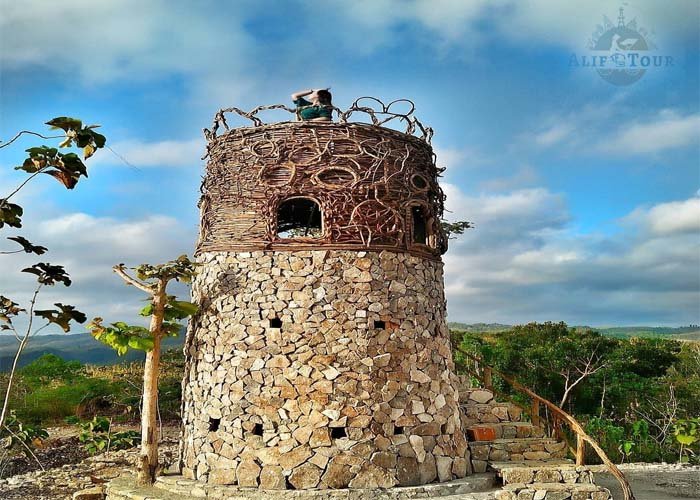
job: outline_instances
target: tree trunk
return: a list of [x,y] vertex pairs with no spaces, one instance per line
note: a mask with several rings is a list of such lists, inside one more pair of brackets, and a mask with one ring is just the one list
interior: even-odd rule
[[147,352],[144,370],[144,387],[142,409],[141,442],[141,451],[138,478],[139,485],[153,485],[158,467],[158,445],[157,422],[158,384],[161,343],[162,334],[161,330],[166,299],[164,284],[159,284],[158,288],[153,297],[153,314],[151,318],[150,330],[153,336],[154,344],[153,349]]

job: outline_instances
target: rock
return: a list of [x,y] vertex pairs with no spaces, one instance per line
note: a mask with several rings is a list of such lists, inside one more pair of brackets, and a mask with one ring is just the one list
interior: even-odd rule
[[422,371],[417,369],[412,369],[410,372],[410,377],[411,381],[424,384],[430,383],[432,379],[426,374]]
[[329,488],[337,489],[346,488],[355,475],[355,474],[351,472],[351,467],[346,456],[342,455],[338,455],[329,461],[326,470],[321,479],[322,483]]
[[286,480],[281,466],[264,466],[260,474],[260,488],[267,490],[282,490],[286,489]]
[[371,463],[379,467],[386,469],[392,469],[396,466],[397,460],[396,454],[392,453],[384,452],[375,452],[370,459]]
[[72,497],[73,500],[101,500],[105,499],[105,491],[104,486],[99,486],[75,492]]
[[236,475],[236,468],[214,468],[209,472],[208,482],[211,484],[220,485],[235,484],[237,480]]
[[558,483],[562,481],[562,477],[559,471],[552,469],[542,469],[536,472],[534,479],[534,482],[539,483]]
[[252,459],[243,459],[236,470],[236,477],[239,486],[248,487],[258,487],[258,480],[261,470],[260,466]]
[[449,457],[442,456],[438,456],[435,458],[439,482],[443,482],[448,481],[452,479],[452,471],[453,459]]
[[425,459],[426,453],[425,451],[423,438],[421,436],[411,435],[409,438],[409,442],[415,454],[417,461],[421,464]]
[[322,470],[318,467],[310,463],[305,463],[296,468],[289,477],[289,482],[297,489],[307,489],[316,487],[320,481]]
[[297,447],[290,451],[280,456],[279,465],[286,471],[290,471],[301,464],[313,455],[312,454],[311,449],[307,446],[302,445]]
[[476,403],[483,404],[487,403],[493,399],[493,393],[489,391],[483,390],[472,391],[469,395],[469,399],[476,402]]
[[397,460],[397,479],[400,486],[413,486],[421,484],[421,480],[419,472],[419,464],[415,458],[405,457],[399,457]]
[[362,467],[360,471],[349,483],[349,488],[390,488],[397,484],[395,476],[384,469],[371,464],[366,463]]
[[502,474],[505,483],[519,483],[528,484],[533,482],[534,476],[534,470],[530,468],[521,468],[505,469]]
[[431,454],[427,454],[424,461],[421,463],[419,463],[419,473],[421,485],[435,481],[437,477],[437,470],[435,457]]
[[328,428],[317,428],[313,430],[313,431],[309,440],[309,445],[313,448],[328,446],[332,444]]

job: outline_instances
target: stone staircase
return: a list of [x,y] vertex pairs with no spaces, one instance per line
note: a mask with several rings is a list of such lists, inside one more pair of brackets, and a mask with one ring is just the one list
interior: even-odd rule
[[468,436],[472,466],[475,473],[494,472],[502,483],[501,489],[495,493],[496,500],[608,500],[612,498],[608,489],[595,485],[593,473],[588,467],[575,465],[568,457],[566,442],[546,436],[543,428],[524,420],[521,408],[511,403],[499,402],[491,391],[479,388],[470,388],[467,378],[462,378],[459,391],[463,425]]

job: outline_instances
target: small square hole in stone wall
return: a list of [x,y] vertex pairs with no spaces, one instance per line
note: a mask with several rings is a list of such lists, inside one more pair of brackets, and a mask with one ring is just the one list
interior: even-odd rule
[[441,427],[441,434],[447,434],[447,426],[446,424],[442,424]]
[[385,329],[386,327],[386,322],[382,320],[375,320],[374,323],[374,328],[377,329]]
[[334,427],[332,428],[331,429],[331,438],[336,439],[348,437],[346,431],[344,427]]
[[220,426],[220,419],[216,418],[210,418],[209,421],[209,431],[211,432],[217,432]]
[[262,436],[263,434],[263,426],[261,423],[258,423],[254,424],[253,434],[258,436]]
[[282,323],[281,319],[277,318],[272,318],[269,323],[271,328],[280,328],[282,327]]
[[400,426],[395,426],[394,429],[394,435],[400,435],[404,434],[404,427]]

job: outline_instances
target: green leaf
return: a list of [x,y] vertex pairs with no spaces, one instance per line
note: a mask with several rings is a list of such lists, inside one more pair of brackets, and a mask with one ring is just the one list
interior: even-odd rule
[[194,315],[198,310],[198,306],[190,302],[186,301],[170,301],[169,304],[172,308],[177,310],[188,316]]
[[152,315],[153,313],[154,308],[152,303],[149,303],[140,310],[139,314],[142,316],[147,317]]
[[23,248],[26,253],[34,253],[38,255],[44,254],[47,250],[47,248],[42,246],[32,244],[29,240],[21,236],[14,237],[9,237],[6,239],[14,241],[20,244]]
[[152,338],[144,337],[131,337],[128,341],[128,346],[134,349],[146,351],[152,350],[154,346],[154,341]]

